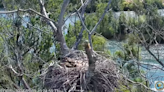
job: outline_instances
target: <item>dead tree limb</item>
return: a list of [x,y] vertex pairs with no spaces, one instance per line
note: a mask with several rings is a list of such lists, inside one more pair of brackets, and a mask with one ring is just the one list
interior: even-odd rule
[[78,12],[77,10],[77,13],[78,15],[82,24],[82,25],[85,29],[86,30],[87,30],[88,34],[88,38],[91,38],[89,40],[91,47],[92,49],[93,47],[92,48],[92,43],[91,39],[92,41],[91,37],[92,35],[96,30],[98,26],[105,16],[107,12],[109,9],[109,5],[111,4],[112,0],[109,0],[108,4],[105,9],[103,14],[102,15],[99,19],[99,20],[96,25],[95,25],[91,31],[89,30],[87,28],[82,17],[81,16]]
[[23,76],[24,75],[19,73],[11,66],[13,65],[8,65],[10,66],[6,68],[9,68],[17,77],[21,77],[22,82],[25,88],[27,89],[31,89],[29,85],[26,81]]
[[[82,26],[81,30],[77,38],[75,43],[72,48],[72,49],[76,50],[77,49],[79,44],[80,44],[81,41],[83,36],[83,31],[86,29],[84,28],[86,27]],[[90,2],[92,0],[88,0],[84,5],[82,2],[83,7],[82,8],[82,13],[81,11],[80,16],[79,14],[78,10],[77,12],[81,20],[84,22],[85,20],[85,15],[84,17],[85,10],[87,6]],[[84,25],[86,24],[81,24]]]

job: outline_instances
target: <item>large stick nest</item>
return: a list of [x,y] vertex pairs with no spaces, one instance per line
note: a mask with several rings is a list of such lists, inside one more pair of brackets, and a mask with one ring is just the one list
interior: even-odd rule
[[[88,68],[88,61],[87,56],[84,51],[75,51],[68,55],[66,59],[59,61],[63,63],[58,64],[60,65],[55,65],[48,68],[48,72],[45,74],[44,81],[44,87],[47,89],[57,89],[66,92],[80,92],[83,90],[87,91],[100,92],[113,92],[116,87],[118,87],[119,72],[115,65],[114,61],[109,58],[103,56],[94,52],[94,57],[96,57],[96,61],[94,75],[91,79],[90,81],[91,82],[86,85],[87,78],[86,77],[86,72]],[[68,63],[71,64],[73,66],[68,65],[67,67],[67,64]],[[85,86],[85,90],[84,88]]]

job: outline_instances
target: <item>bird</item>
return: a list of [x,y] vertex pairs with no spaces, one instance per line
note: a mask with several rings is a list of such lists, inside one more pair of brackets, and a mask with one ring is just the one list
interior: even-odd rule
[[89,42],[87,39],[84,43],[85,51],[87,55],[89,63],[89,65],[95,64],[95,60],[93,56],[93,52]]

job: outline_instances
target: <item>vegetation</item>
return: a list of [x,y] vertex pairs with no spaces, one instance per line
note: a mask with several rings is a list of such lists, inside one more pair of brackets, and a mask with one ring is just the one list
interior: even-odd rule
[[[139,0],[135,0],[131,1],[127,0],[112,0],[111,4],[108,0],[92,0],[89,2],[83,2],[84,0],[39,0],[1,0],[0,7],[4,7],[5,11],[0,13],[7,14],[0,18],[0,59],[1,57],[0,68],[1,73],[0,76],[0,88],[9,89],[43,89],[44,87],[42,79],[43,75],[50,66],[51,64],[55,65],[70,53],[76,50],[84,50],[84,43],[87,39],[91,45],[91,47],[94,51],[101,52],[105,53],[104,57],[107,55],[111,55],[110,51],[108,47],[108,41],[112,40],[124,42],[122,46],[122,50],[115,52],[114,57],[109,57],[120,62],[115,62],[120,70],[122,80],[119,80],[119,87],[115,87],[115,91],[132,92],[138,92],[150,90],[148,82],[146,78],[142,76],[145,72],[141,69],[139,69],[140,61],[142,59],[140,54],[141,50],[141,46],[145,48],[155,59],[160,65],[164,67],[164,65],[159,58],[156,57],[150,50],[151,45],[157,44],[156,45],[164,43],[163,34],[164,17],[159,14],[158,9],[164,9],[164,4],[163,6],[162,0],[145,0],[142,2]],[[63,34],[65,28],[64,24],[66,20],[69,15],[78,16],[79,18],[73,24],[69,24],[66,34]],[[136,16],[132,17],[127,16],[128,11],[132,11]],[[108,80],[112,77],[107,76]],[[118,16],[115,16],[117,12]],[[54,51],[51,51],[53,47]],[[66,72],[61,74],[67,74]],[[29,15],[25,17],[25,15]],[[29,21],[27,24],[27,20]],[[59,80],[56,82],[60,82]],[[130,82],[127,80],[131,80]]]

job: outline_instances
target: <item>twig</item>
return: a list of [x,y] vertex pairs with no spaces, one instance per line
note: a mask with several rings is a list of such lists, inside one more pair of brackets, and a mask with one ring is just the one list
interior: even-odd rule
[[142,86],[147,89],[154,92],[154,90],[153,90],[150,88],[149,88],[143,84],[138,82],[135,82],[131,80],[126,77],[124,77],[128,82]]
[[20,74],[13,69],[12,65],[8,65],[10,66],[8,67],[11,71],[12,69],[12,71],[17,77],[21,77],[23,83],[26,89],[30,89],[30,87],[27,83],[23,77],[24,74]]
[[81,16],[77,10],[76,10],[80,20],[83,26],[89,34],[90,33],[90,29],[89,31],[88,29],[84,23],[84,22]]
[[[104,12],[100,18],[98,22],[94,27],[90,33],[92,34],[97,28],[97,27],[103,19],[109,8],[109,6],[112,0],[109,0],[108,5],[107,5],[105,10],[104,11]],[[110,8],[110,10],[111,10],[111,9]]]

